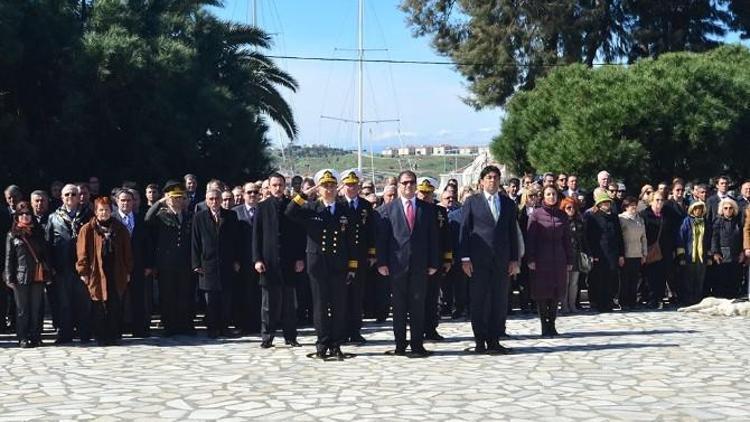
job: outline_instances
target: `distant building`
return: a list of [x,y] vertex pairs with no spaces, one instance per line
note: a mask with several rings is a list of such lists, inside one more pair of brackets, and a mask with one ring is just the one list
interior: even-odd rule
[[381,151],[381,155],[387,157],[392,157],[396,156],[397,152],[397,150],[393,148],[386,148]]
[[478,154],[479,150],[480,149],[476,146],[468,146],[464,147],[460,147],[458,153],[460,155],[474,155]]
[[409,147],[402,147],[398,149],[398,155],[401,156],[406,156],[415,155],[415,147],[411,146],[407,146]]
[[414,149],[414,154],[418,156],[422,156],[433,155],[433,147],[431,146],[421,146]]
[[490,149],[487,145],[486,147],[479,147],[478,150],[478,154],[490,154]]
[[456,147],[451,145],[439,145],[441,146],[437,146],[433,147],[433,155],[438,156],[442,156],[454,154],[457,152]]

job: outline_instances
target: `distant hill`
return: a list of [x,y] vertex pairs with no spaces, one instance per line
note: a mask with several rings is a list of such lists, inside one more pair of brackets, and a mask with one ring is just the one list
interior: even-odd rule
[[[364,155],[363,160],[363,172],[366,179],[372,179],[372,162],[374,161],[376,183],[387,176],[396,176],[401,170],[412,169],[420,176],[426,176],[438,178],[440,174],[450,172],[464,167],[473,161],[473,157],[459,156],[411,156],[407,158],[385,158],[376,154],[373,161],[369,155]],[[319,170],[325,168],[332,168],[338,171],[356,167],[357,163],[356,153],[346,152],[342,154],[333,152],[340,150],[324,147],[318,150],[318,155],[314,154],[306,148],[302,148],[301,155],[286,154],[287,162],[282,161],[280,153],[274,155],[274,167],[305,176],[310,176]]]

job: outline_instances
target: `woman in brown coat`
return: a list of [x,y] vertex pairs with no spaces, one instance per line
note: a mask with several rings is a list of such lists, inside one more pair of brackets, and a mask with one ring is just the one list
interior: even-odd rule
[[94,333],[98,344],[104,346],[117,344],[121,335],[120,327],[122,306],[122,297],[128,284],[133,264],[129,233],[124,225],[112,217],[112,209],[111,200],[107,197],[100,197],[95,202],[95,217],[81,228],[77,242],[77,259],[76,268],[93,302],[93,311]]
[[542,328],[542,336],[549,337],[557,335],[555,324],[558,303],[565,293],[567,284],[567,272],[572,269],[573,257],[570,239],[570,228],[567,215],[558,206],[558,193],[554,187],[548,186],[543,191],[543,206],[535,210],[529,217],[526,241],[526,257],[531,274],[530,284],[531,290],[531,297],[537,302]]

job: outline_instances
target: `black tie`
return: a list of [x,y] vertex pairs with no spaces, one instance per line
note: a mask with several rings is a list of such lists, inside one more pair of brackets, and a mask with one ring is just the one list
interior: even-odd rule
[[334,206],[331,205],[327,206],[327,207],[329,214],[333,215],[333,207]]
[[354,203],[353,199],[351,202],[350,200],[350,207],[352,211],[356,211],[355,201]]

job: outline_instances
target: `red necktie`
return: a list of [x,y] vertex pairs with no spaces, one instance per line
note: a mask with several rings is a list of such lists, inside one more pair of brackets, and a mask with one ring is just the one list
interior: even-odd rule
[[407,221],[410,231],[413,231],[415,220],[415,215],[411,199],[406,202],[406,217]]

